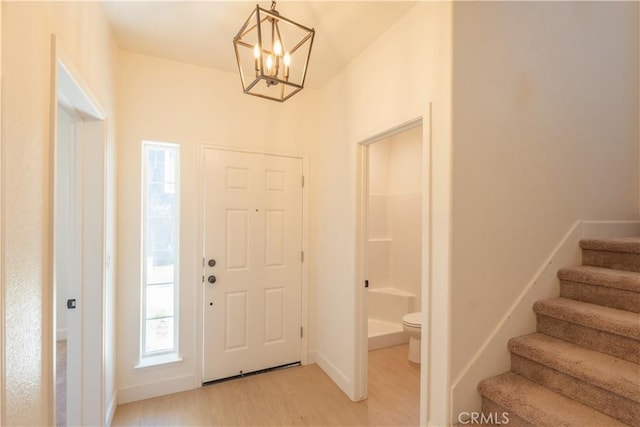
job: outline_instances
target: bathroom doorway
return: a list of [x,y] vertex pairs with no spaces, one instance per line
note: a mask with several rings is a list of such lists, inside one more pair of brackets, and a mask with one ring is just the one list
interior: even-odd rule
[[403,329],[402,320],[405,315],[421,311],[423,288],[423,211],[424,165],[422,119],[418,118],[361,143],[359,201],[360,223],[359,231],[360,273],[365,290],[358,297],[360,304],[359,326],[360,396],[373,399],[379,375],[368,371],[368,361],[370,357],[380,357],[385,353],[390,353],[388,376],[402,376],[402,382],[415,381],[416,387],[406,389],[409,410],[415,411],[416,417],[420,416],[420,364],[408,361],[409,335]]
[[407,314],[421,311],[421,233],[422,193],[421,188],[422,126],[418,126],[371,144],[368,148],[368,207],[365,273],[368,284],[367,300],[368,314],[368,351],[408,343],[410,339],[402,327],[402,318]]

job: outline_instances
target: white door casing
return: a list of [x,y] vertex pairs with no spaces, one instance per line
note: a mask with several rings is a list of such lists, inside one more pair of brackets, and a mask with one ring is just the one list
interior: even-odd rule
[[[72,283],[76,290],[68,289],[67,297],[76,299],[76,308],[69,311],[68,324],[68,371],[75,370],[67,379],[67,425],[108,425],[105,412],[107,406],[105,388],[105,329],[114,325],[108,325],[105,320],[106,258],[105,234],[106,230],[106,142],[107,130],[105,113],[86,86],[72,70],[57,42],[56,35],[51,35],[52,55],[55,60],[52,70],[53,85],[51,98],[54,123],[58,126],[58,106],[62,105],[68,111],[74,111],[77,120],[73,120],[66,134],[73,134],[74,144],[65,151],[75,166],[69,171],[70,191],[76,193],[70,211],[68,221],[73,223],[68,238],[70,249],[68,253],[75,268]],[[50,328],[52,349],[55,348],[55,309],[51,309]],[[58,131],[52,132],[52,144],[56,150],[64,148],[58,146]],[[53,157],[51,181],[55,181],[56,163]],[[52,220],[56,221],[56,209],[52,204],[51,209]],[[55,277],[55,263],[52,262],[51,276]],[[55,423],[55,407],[49,415]],[[54,244],[51,253],[56,258],[56,248]],[[55,304],[55,297],[51,293],[51,305]],[[50,190],[55,193],[54,184]]]
[[[298,362],[301,358],[302,219],[302,162],[299,158],[204,148],[204,188],[203,320],[203,382],[211,381]],[[210,284],[209,277],[215,277],[215,282]],[[210,260],[215,260],[215,266],[210,266]]]
[[66,399],[66,421],[69,426],[81,423],[81,376],[79,370],[72,368],[82,365],[81,354],[81,310],[68,310],[66,303],[68,298],[78,299],[82,292],[81,286],[82,278],[82,184],[81,179],[82,165],[77,138],[78,125],[82,120],[74,111],[58,105],[55,165],[55,200],[54,223],[55,267],[56,331],[57,339],[67,339],[66,396],[57,396],[57,399]]

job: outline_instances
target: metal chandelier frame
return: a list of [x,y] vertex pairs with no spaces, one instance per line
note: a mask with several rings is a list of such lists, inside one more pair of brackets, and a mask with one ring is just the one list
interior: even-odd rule
[[[283,16],[275,8],[277,3],[273,0],[270,11],[257,5],[233,39],[236,58],[244,93],[276,101],[283,102],[303,89],[315,33],[314,28],[309,28]],[[300,39],[292,42],[288,39],[292,32],[300,34]],[[296,59],[303,57],[304,61],[291,65],[294,54]],[[254,59],[251,65],[250,57]]]

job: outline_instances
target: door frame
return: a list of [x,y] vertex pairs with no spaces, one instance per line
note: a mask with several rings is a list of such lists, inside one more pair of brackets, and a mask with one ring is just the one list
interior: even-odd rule
[[[67,342],[67,366],[77,366],[81,362],[77,344],[82,342],[81,333],[80,310],[71,311],[60,308],[62,297],[80,298],[81,294],[82,270],[81,260],[82,254],[82,168],[79,136],[82,119],[77,111],[65,103],[59,103],[56,109],[55,145],[53,149],[53,193],[52,200],[54,209],[52,225],[53,233],[53,296],[55,307],[55,337],[54,358],[57,366],[57,342],[60,337],[58,319],[64,316],[65,320],[64,338]],[[76,422],[80,417],[79,392],[67,393],[66,417]],[[69,139],[63,143],[60,137],[59,119],[63,111],[68,117]],[[68,390],[80,390],[80,378],[67,368],[66,386]],[[59,291],[60,267],[65,269],[66,273],[62,279],[67,281],[64,295]],[[60,183],[65,181],[66,197],[58,194]],[[54,373],[56,380],[55,410],[57,423],[57,367]],[[58,249],[65,254],[66,262],[59,262]],[[67,168],[67,174],[62,176],[58,170]],[[60,244],[59,231],[64,244]],[[68,344],[75,343],[74,347]]]
[[[421,145],[423,154],[422,171],[422,230],[422,246],[421,263],[423,268],[421,284],[423,298],[421,302],[424,312],[427,306],[423,303],[427,294],[428,296],[429,284],[425,279],[425,271],[430,267],[424,262],[428,257],[428,248],[424,243],[429,239],[429,229],[424,215],[425,203],[428,193],[424,191],[425,184],[429,181],[428,169],[425,168],[425,155],[428,145],[427,135],[423,121],[423,116],[412,119],[358,142],[357,189],[357,204],[356,208],[357,216],[356,243],[356,285],[355,312],[356,323],[355,332],[356,336],[355,357],[355,393],[357,400],[363,400],[367,398],[368,392],[368,311],[367,290],[364,286],[366,278],[366,265],[368,254],[367,250],[369,210],[368,206],[369,186],[369,146],[401,133],[422,126],[423,128]],[[428,331],[428,319],[423,315],[422,337],[426,337],[424,331]],[[421,357],[424,361],[426,352],[422,352]]]
[[[302,249],[304,254],[309,254],[309,233],[308,229],[309,219],[309,200],[308,157],[299,153],[282,150],[269,150],[238,147],[204,141],[199,141],[197,145],[197,172],[198,180],[197,199],[198,207],[197,220],[198,228],[195,253],[199,255],[195,259],[195,271],[200,272],[195,276],[200,278],[203,267],[204,240],[204,187],[205,167],[204,163],[206,150],[214,150],[294,158],[302,160],[302,171],[305,182],[302,191]],[[301,322],[304,333],[301,342],[301,364],[304,365],[315,362],[314,358],[309,355],[309,346],[308,333],[309,329],[308,308],[309,288],[308,283],[309,259],[306,255],[302,266],[301,289]],[[197,326],[196,353],[196,374],[194,378],[194,387],[198,388],[202,386],[204,370],[203,339],[204,341],[203,283],[197,285],[196,300],[196,322]]]
[[2,163],[3,165],[4,130],[3,121],[4,123],[3,108],[4,101],[3,94],[3,87],[4,81],[2,69],[2,12],[3,6],[0,2],[0,425],[4,425],[5,389],[5,380],[4,361],[5,357],[4,326],[4,300],[5,290],[4,285],[5,281],[4,274],[4,203],[3,178],[3,172]]
[[[105,111],[81,79],[57,40],[56,35],[51,35],[51,81],[50,130],[51,146],[49,162],[50,166],[49,194],[51,194],[48,212],[49,222],[53,224],[55,208],[55,157],[57,142],[57,108],[62,105],[75,111],[84,121],[77,123],[77,152],[83,169],[79,171],[82,188],[80,194],[82,211],[80,215],[81,280],[79,293],[76,297],[78,304],[77,308],[81,324],[80,342],[75,350],[79,356],[79,378],[74,382],[78,393],[78,407],[73,414],[67,414],[67,422],[85,425],[102,425],[106,423],[105,392],[105,338],[106,310],[105,303],[107,259],[106,236],[106,143],[107,127]],[[55,396],[55,366],[56,322],[55,291],[51,282],[47,288],[45,297],[48,322],[47,334],[49,343],[46,347],[52,366],[52,372],[47,385],[51,396]],[[55,251],[53,231],[51,226],[49,256],[49,278],[55,277]],[[56,421],[56,407],[52,404],[49,413],[50,420]]]
[[422,301],[422,320],[420,398],[420,425],[442,425],[442,420],[450,418],[451,385],[450,376],[450,289],[451,177],[451,158],[450,145],[444,140],[434,144],[434,135],[442,137],[444,129],[433,129],[433,105],[429,102],[423,114],[357,142],[356,213],[356,273],[354,318],[355,322],[354,389],[357,401],[367,397],[367,370],[368,352],[366,291],[364,287],[366,254],[367,220],[368,145],[421,124],[423,128],[422,153]]

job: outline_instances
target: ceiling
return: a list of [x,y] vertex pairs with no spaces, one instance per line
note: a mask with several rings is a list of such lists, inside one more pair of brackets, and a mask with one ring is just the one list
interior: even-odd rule
[[[115,1],[105,0],[103,5],[119,47],[127,51],[175,60],[231,72],[237,71],[232,39],[258,3],[263,8],[270,8],[271,1]],[[316,33],[306,83],[307,87],[318,88],[322,86],[412,7],[416,1],[282,1],[277,4],[277,9],[283,16],[315,29]]]

